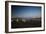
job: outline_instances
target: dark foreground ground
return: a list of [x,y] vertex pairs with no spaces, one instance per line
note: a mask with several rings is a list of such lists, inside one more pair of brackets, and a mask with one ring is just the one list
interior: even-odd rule
[[11,23],[11,25],[12,27],[10,28],[23,28],[34,27],[41,27],[41,19],[39,20],[31,20],[24,22],[20,20],[18,23],[16,20],[13,20]]

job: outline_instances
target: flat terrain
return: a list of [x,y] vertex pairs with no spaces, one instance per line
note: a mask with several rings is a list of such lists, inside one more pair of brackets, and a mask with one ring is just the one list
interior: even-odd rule
[[18,18],[12,18],[12,20],[11,24],[12,28],[23,28],[34,27],[41,27],[41,18],[29,19],[28,21],[26,18],[26,21],[22,21],[21,17],[20,19],[19,17],[18,21],[15,20]]

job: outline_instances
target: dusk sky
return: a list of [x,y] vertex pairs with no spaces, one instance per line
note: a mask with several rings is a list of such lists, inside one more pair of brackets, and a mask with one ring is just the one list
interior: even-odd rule
[[33,6],[19,6],[13,5],[11,6],[11,10],[12,14],[11,12],[12,17],[19,17],[23,18],[26,17],[24,18],[35,17],[40,17],[41,15],[40,16],[41,12],[41,7]]

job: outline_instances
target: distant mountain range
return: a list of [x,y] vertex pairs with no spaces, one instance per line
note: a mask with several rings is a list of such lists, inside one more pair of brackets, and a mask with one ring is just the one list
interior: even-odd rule
[[13,17],[10,19],[14,20],[19,19],[20,20],[24,19],[25,20],[41,20],[41,17],[37,18],[26,18],[14,17],[13,19]]

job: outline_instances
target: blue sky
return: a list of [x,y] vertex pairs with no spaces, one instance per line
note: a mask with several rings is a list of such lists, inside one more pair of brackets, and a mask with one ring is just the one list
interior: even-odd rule
[[41,7],[35,6],[20,6],[12,5],[11,7],[12,17],[20,17],[24,18],[35,17],[40,17],[41,15]]

